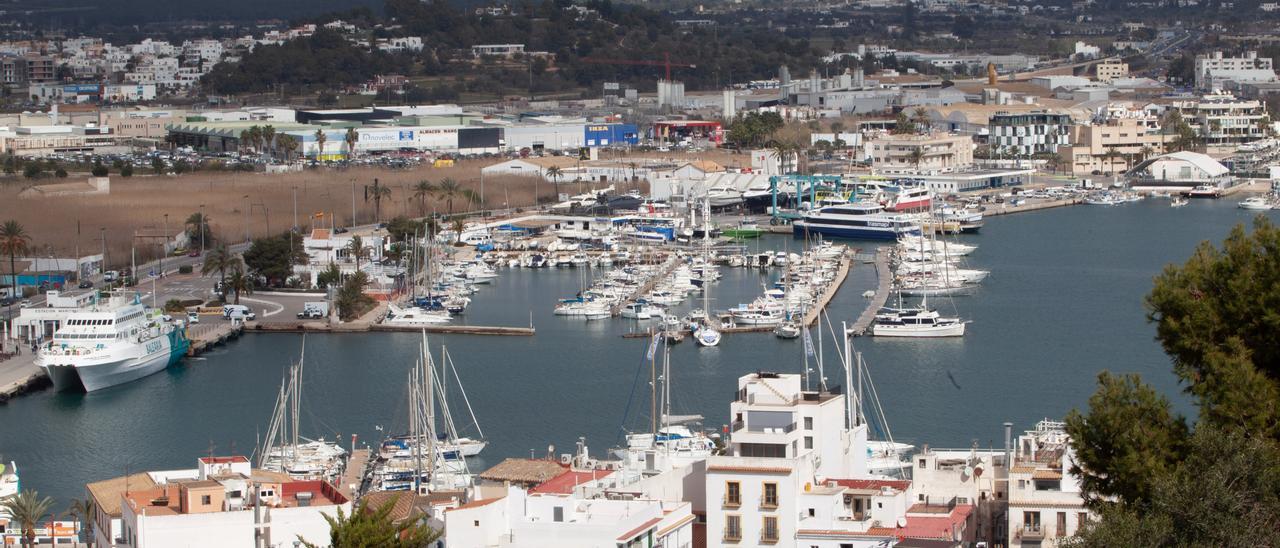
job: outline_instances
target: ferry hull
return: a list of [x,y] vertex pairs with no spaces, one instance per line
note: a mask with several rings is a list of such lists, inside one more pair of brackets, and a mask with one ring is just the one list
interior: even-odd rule
[[895,241],[902,236],[907,235],[919,236],[922,232],[918,229],[898,232],[891,229],[885,229],[872,227],[826,226],[818,224],[810,224],[803,221],[798,221],[793,224],[793,237],[802,238],[808,235],[820,235],[835,238],[865,240],[872,240]]
[[179,361],[186,353],[189,343],[181,331],[175,329],[166,336],[154,340],[162,343],[160,347],[145,355],[98,363],[76,365],[51,363],[49,359],[43,358],[40,365],[50,377],[56,390],[65,391],[80,391],[91,392],[134,381],[159,372]]

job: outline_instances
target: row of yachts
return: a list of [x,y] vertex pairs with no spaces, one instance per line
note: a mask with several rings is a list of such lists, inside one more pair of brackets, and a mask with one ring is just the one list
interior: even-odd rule
[[[891,252],[895,265],[894,288],[898,296],[896,307],[883,307],[877,311],[869,330],[873,336],[882,337],[921,338],[962,337],[969,322],[958,317],[944,315],[929,305],[929,297],[936,297],[972,294],[990,271],[965,268],[963,262],[968,255],[976,250],[976,246],[932,237],[917,236],[902,238]],[[913,307],[903,303],[907,297],[920,297],[919,304]]]

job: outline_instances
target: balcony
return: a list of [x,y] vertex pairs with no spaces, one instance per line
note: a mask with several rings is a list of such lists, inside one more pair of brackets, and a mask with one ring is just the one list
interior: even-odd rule
[[741,496],[730,496],[726,494],[723,498],[722,503],[723,507],[733,508],[737,508],[741,506]]
[[742,540],[741,531],[740,529],[725,529],[722,539],[725,542],[734,543],[738,542]]
[[1037,523],[1024,523],[1020,531],[1020,538],[1024,540],[1043,540],[1045,535],[1041,525]]
[[760,544],[777,544],[781,538],[776,530],[774,531],[762,531],[759,540]]

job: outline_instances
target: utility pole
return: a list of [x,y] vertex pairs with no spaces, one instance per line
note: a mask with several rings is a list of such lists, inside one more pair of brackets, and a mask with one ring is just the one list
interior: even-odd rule
[[163,229],[161,243],[161,251],[159,261],[159,269],[158,273],[159,277],[163,277],[164,273],[163,259],[168,254],[167,247],[168,237],[167,221],[169,216],[167,213],[163,215],[164,219]]
[[[105,273],[107,267],[106,252],[105,227],[100,227],[101,250],[102,258],[101,260],[100,273],[106,274]],[[16,288],[16,282],[15,285]]]
[[243,216],[243,221],[245,233],[245,242],[247,243],[251,241],[249,226],[249,214],[250,204],[248,200],[250,196],[246,194],[242,197],[245,199],[245,208]]
[[205,204],[200,204],[200,226],[197,228],[200,232],[200,246],[201,244],[200,252],[202,258],[205,251],[205,234],[208,224],[204,212]]
[[353,228],[356,224],[356,189],[355,178],[351,179],[352,199],[352,214],[350,224]]

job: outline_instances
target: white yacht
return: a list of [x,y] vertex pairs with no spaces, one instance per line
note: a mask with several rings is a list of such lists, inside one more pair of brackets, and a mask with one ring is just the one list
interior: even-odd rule
[[136,293],[117,292],[110,295],[105,302],[98,301],[70,315],[50,341],[42,345],[34,362],[46,371],[57,390],[82,390],[90,392],[129,382],[161,371],[185,356],[189,343],[183,329],[163,320],[161,316],[146,309]]
[[898,240],[907,235],[921,235],[922,231],[918,217],[910,214],[897,214],[885,213],[881,205],[867,202],[860,202],[821,207],[804,213],[803,218],[793,223],[793,234],[797,237],[805,237],[809,235],[818,235],[829,237],[876,240]]
[[964,336],[966,322],[956,318],[944,318],[937,312],[922,306],[918,308],[897,309],[893,308],[885,308],[876,314],[871,333],[875,336],[925,338]]
[[1251,210],[1261,210],[1263,211],[1272,209],[1273,207],[1271,203],[1261,196],[1254,196],[1245,199],[1237,204],[1240,209]]
[[406,326],[422,326],[443,324],[451,321],[452,317],[447,310],[432,311],[417,307],[409,307],[403,308],[389,304],[387,313],[382,323],[387,325]]
[[8,497],[19,493],[20,487],[20,480],[17,471],[16,463],[12,461],[6,466],[3,462],[0,462],[0,501]]

